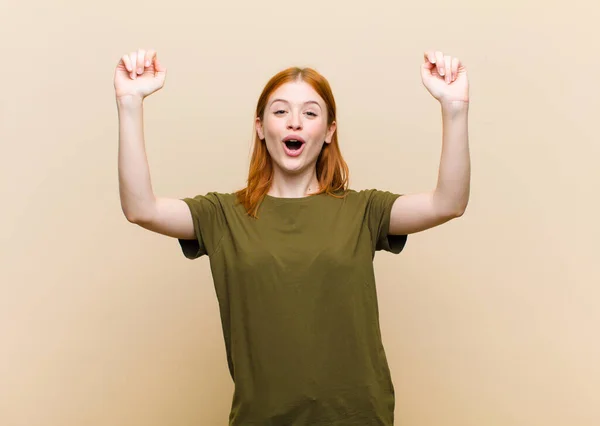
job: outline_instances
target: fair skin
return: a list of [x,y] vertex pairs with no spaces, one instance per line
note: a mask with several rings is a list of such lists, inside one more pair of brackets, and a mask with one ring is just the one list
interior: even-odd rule
[[[175,238],[195,239],[194,227],[189,209],[183,201],[175,198],[157,197],[153,192],[145,149],[143,126],[143,99],[164,87],[166,68],[160,63],[154,50],[139,49],[122,56],[115,70],[114,81],[116,100],[119,116],[119,151],[118,158],[119,188],[122,210],[129,221],[152,231]],[[467,124],[469,98],[466,71],[458,59],[445,55],[438,51],[425,52],[425,61],[421,67],[423,84],[441,106],[443,126],[442,150],[437,185],[432,191],[405,195],[395,201],[391,214],[390,233],[400,235],[418,232],[437,226],[463,214],[468,203],[470,183],[470,167]],[[263,120],[256,121],[256,130],[260,138],[264,139],[274,164],[274,181],[269,195],[280,197],[303,197],[317,190],[316,159],[324,143],[330,143],[337,125],[327,126],[326,107],[323,101],[309,85],[298,82],[286,84],[270,98]],[[294,156],[285,151],[282,139],[292,134],[303,139],[305,143],[300,155]]]
[[464,214],[469,200],[470,184],[470,161],[468,135],[469,88],[466,70],[459,59],[446,55],[439,51],[427,51],[424,55],[424,62],[421,66],[422,82],[431,95],[440,103],[443,129],[442,148],[437,184],[435,188],[427,192],[405,195],[396,199],[391,212],[390,231],[391,235],[401,235],[414,233],[429,229],[447,222]]
[[[405,195],[397,199],[392,207],[389,232],[393,235],[404,235],[423,231],[445,223],[462,215],[466,208],[469,196],[470,168],[467,125],[468,107],[468,87],[466,71],[458,59],[447,56],[438,51],[425,52],[425,63],[421,66],[422,81],[426,88],[441,105],[443,129],[442,152],[436,187],[429,191]],[[274,178],[269,194],[278,197],[303,197],[318,189],[316,174],[316,160],[324,142],[329,144],[335,131],[335,122],[328,128],[325,103],[308,83],[301,82],[283,84],[269,99],[263,119],[256,118],[256,130],[260,140],[264,139],[274,164]],[[306,142],[306,146],[300,155],[294,158],[284,151],[282,140],[291,134],[301,136]]]
[[[303,197],[318,190],[318,182],[316,172],[316,162],[324,144],[329,144],[336,128],[335,122],[327,126],[327,112],[325,102],[310,85],[302,81],[297,81],[284,84],[274,91],[267,102],[263,118],[256,118],[256,130],[259,137],[266,145],[272,161],[274,170],[273,182],[268,194],[275,197],[290,198]],[[284,141],[285,137],[298,137],[304,139],[304,146],[300,155],[293,156],[286,153]]]

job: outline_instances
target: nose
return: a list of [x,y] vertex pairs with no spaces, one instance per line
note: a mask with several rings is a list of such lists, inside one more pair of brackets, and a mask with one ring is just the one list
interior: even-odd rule
[[301,115],[300,113],[296,112],[291,112],[289,115],[287,126],[288,129],[293,129],[297,130],[302,128]]

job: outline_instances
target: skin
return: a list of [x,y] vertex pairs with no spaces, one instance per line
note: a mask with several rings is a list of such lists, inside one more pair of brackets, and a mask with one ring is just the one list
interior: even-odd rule
[[[445,55],[440,51],[426,51],[421,68],[422,84],[441,106],[443,131],[441,157],[437,185],[432,190],[402,196],[395,201],[391,213],[389,233],[393,235],[410,234],[433,228],[463,215],[468,203],[470,188],[470,161],[468,135],[469,88],[466,69],[458,58]],[[256,120],[256,129],[260,138],[264,139],[274,163],[275,171],[274,182],[268,194],[281,197],[302,197],[317,189],[316,172],[316,159],[324,141],[328,144],[335,129],[335,123],[328,129],[324,103],[307,83],[298,82],[285,84],[271,96],[264,118]],[[293,158],[286,155],[281,140],[290,133],[299,134],[308,142],[300,157]],[[310,114],[311,107],[304,103],[312,99],[319,105],[320,115],[315,117]],[[286,102],[272,103],[275,98],[283,98]]]
[[[390,234],[402,235],[419,232],[436,226],[463,215],[468,204],[470,191],[470,160],[468,131],[469,85],[466,68],[458,58],[447,55],[440,51],[424,51],[424,61],[421,65],[422,84],[441,106],[443,135],[437,185],[429,191],[404,195],[396,200],[391,211]],[[335,123],[328,127],[324,100],[307,84],[300,81],[283,85],[270,98],[264,116],[256,120],[256,131],[266,144],[274,165],[274,180],[268,195],[279,197],[303,197],[317,190],[316,160],[324,143],[330,143],[336,128]],[[120,110],[124,115],[123,120],[133,113],[139,115],[141,100],[163,87],[167,69],[158,61],[155,50],[141,50],[122,56],[115,73],[115,89]],[[147,195],[148,201],[138,208],[142,213],[132,212],[128,217],[165,217],[164,221],[152,219],[142,221],[158,223],[155,228],[164,233],[193,237],[192,228],[185,205],[177,200],[160,199],[158,204],[153,201],[154,197]],[[289,157],[283,149],[282,139],[291,134],[296,134],[304,138],[307,145],[299,157]],[[145,194],[151,194],[150,184],[147,179],[131,187],[144,189]],[[134,178],[127,176],[123,178],[125,199],[132,198],[138,205],[140,196],[127,198],[127,183]],[[125,165],[139,158],[123,158],[123,170],[129,170]],[[287,101],[276,104],[272,102],[276,97]],[[125,149],[130,135],[125,131]],[[139,125],[132,137],[138,139]],[[175,230],[171,224],[182,222]],[[136,155],[144,152],[133,151]],[[181,217],[181,221],[174,220]]]
[[[297,81],[284,84],[270,95],[263,117],[256,120],[256,130],[259,137],[264,142],[273,161],[274,173],[273,183],[268,194],[277,197],[304,197],[318,189],[318,183],[316,173],[316,162],[319,154],[324,144],[329,144],[336,129],[336,123],[327,126],[327,109],[324,101],[310,85],[302,81]],[[295,158],[285,154],[283,139],[290,135],[300,136],[306,142],[301,154]]]
[[404,195],[396,200],[391,211],[390,234],[399,235],[415,233],[435,227],[463,215],[468,204],[470,189],[470,161],[468,132],[469,86],[466,69],[458,58],[445,55],[440,51],[425,51],[424,60],[421,66],[421,75],[423,84],[428,91],[440,104],[442,120],[442,142],[440,163],[438,173],[437,185],[430,191]]

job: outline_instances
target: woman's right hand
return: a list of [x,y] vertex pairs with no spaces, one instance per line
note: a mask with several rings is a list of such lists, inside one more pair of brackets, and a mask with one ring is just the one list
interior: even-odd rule
[[160,63],[154,50],[149,50],[139,49],[138,51],[129,53],[122,56],[116,68],[114,78],[114,83],[116,98],[119,99],[126,97],[138,97],[142,99],[159,90],[163,87],[166,76],[166,69]]

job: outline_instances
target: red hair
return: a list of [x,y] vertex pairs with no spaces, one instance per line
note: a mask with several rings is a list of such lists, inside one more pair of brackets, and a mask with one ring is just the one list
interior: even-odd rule
[[[237,200],[243,205],[250,216],[257,218],[257,213],[260,203],[268,192],[272,183],[273,173],[272,160],[265,145],[255,131],[254,142],[254,147],[250,162],[247,187],[236,192]],[[258,100],[255,115],[255,120],[259,117],[263,120],[267,101],[272,93],[285,83],[297,81],[303,81],[311,85],[324,101],[327,109],[328,128],[336,119],[336,106],[334,97],[328,81],[314,69],[308,68],[290,67],[274,75],[265,86]],[[336,193],[347,190],[349,173],[348,167],[342,156],[339,146],[336,129],[329,144],[324,144],[316,162],[316,173],[319,184],[319,191],[310,195],[315,195],[324,193],[340,198]]]

